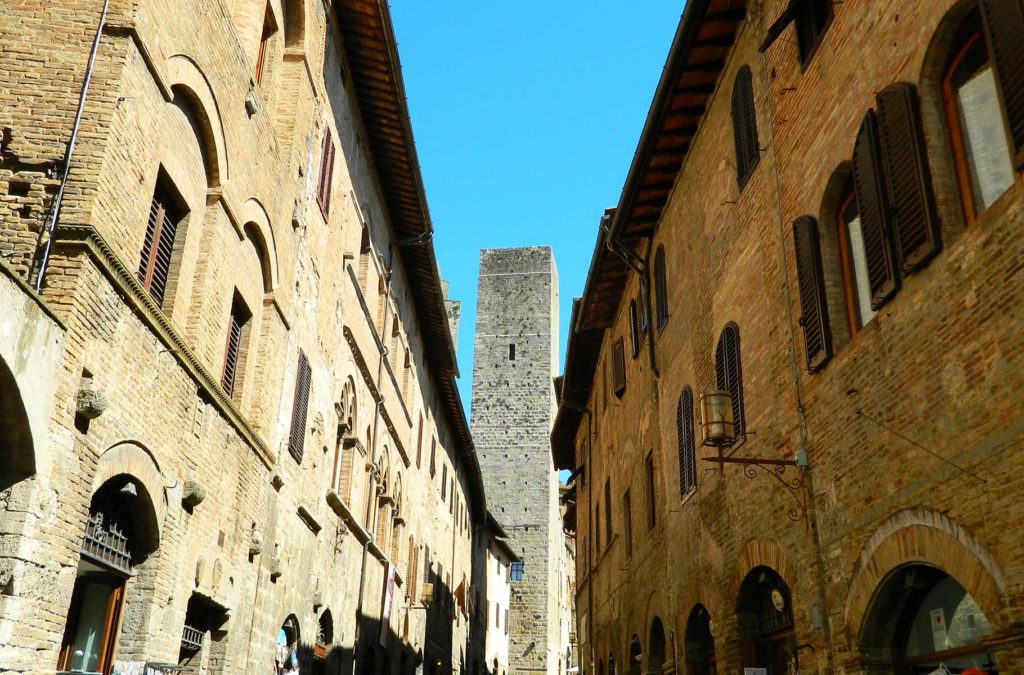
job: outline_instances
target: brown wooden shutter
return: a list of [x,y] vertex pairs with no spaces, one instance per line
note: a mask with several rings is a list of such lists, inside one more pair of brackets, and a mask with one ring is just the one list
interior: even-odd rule
[[677,407],[677,438],[680,482],[680,496],[684,495],[696,485],[695,446],[693,415],[692,391],[688,385],[682,390]]
[[640,350],[639,333],[639,320],[637,308],[637,303],[636,299],[631,299],[629,307],[629,323],[631,346],[631,355],[634,359],[638,356]]
[[667,323],[669,314],[668,307],[664,247],[659,247],[655,255],[654,270],[655,304],[657,327],[660,332]]
[[233,304],[229,319],[229,323],[222,378],[222,385],[228,396],[233,396],[242,330],[245,320],[240,307],[237,302]]
[[888,191],[887,195],[893,223],[896,249],[904,274],[920,268],[939,252],[941,248],[938,219],[935,208],[916,88],[910,83],[896,83],[883,90],[877,97],[879,132]]
[[1024,169],[1024,3],[1020,0],[978,0],[992,58],[1000,97],[1008,126],[1013,165],[1016,170]]
[[799,323],[803,330],[806,351],[807,369],[812,373],[819,371],[831,358],[833,351],[823,273],[818,227],[816,222],[811,216],[801,216],[793,222],[795,254],[801,310]]
[[325,216],[329,213],[335,149],[332,140],[330,128],[325,129],[321,152],[321,162],[318,181],[317,192],[317,200]]
[[140,257],[140,265],[138,273],[139,280],[158,306],[163,305],[171,264],[178,223],[183,216],[175,206],[172,198],[166,188],[158,182],[153,195],[146,233]]
[[733,323],[729,323],[723,330],[716,349],[716,379],[718,389],[729,392],[732,400],[735,434],[737,439],[743,438],[745,431],[743,391],[738,327]]
[[855,143],[852,164],[854,182],[864,241],[867,271],[871,293],[871,307],[877,310],[889,300],[899,288],[899,279],[895,267],[891,241],[891,224],[890,213],[886,203],[886,191],[880,168],[880,153],[876,115],[873,110],[869,110],[862,123]]
[[612,363],[613,367],[613,390],[616,395],[621,397],[625,390],[626,386],[625,358],[624,353],[624,339],[620,337],[613,345]]
[[311,381],[311,371],[308,360],[304,353],[300,351],[297,371],[295,392],[288,448],[290,453],[297,462],[301,463],[303,454],[308,410],[308,400]]
[[736,157],[737,177],[738,186],[741,191],[752,174],[760,158],[756,118],[756,111],[754,101],[751,69],[745,65],[738,73],[735,79],[731,104],[731,110]]

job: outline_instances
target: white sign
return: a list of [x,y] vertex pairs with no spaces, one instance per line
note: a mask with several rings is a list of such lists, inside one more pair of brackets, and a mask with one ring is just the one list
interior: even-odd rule
[[388,635],[390,628],[390,621],[396,577],[396,569],[393,565],[389,563],[382,609],[379,642],[382,647],[386,647]]
[[943,608],[937,608],[930,611],[930,620],[934,646],[934,651],[941,651],[947,648],[947,627],[945,621]]
[[748,668],[744,668],[744,675],[768,675],[768,672],[767,668],[753,667],[755,668],[746,667]]

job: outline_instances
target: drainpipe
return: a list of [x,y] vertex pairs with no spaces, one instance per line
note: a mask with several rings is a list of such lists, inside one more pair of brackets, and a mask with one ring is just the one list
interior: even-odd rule
[[[51,214],[49,222],[45,228],[41,228],[35,251],[38,255],[39,247],[45,231],[48,235],[41,255],[35,289],[37,293],[41,292],[52,245],[52,241],[67,184],[76,143],[102,34],[106,20],[110,0],[104,0],[99,21],[88,59],[77,108],[70,137],[66,149],[63,164],[63,172],[58,191],[50,210]],[[30,280],[35,266],[34,259],[27,276]]]
[[[775,204],[780,228],[779,251],[787,313],[791,374],[800,432],[800,452],[807,456],[809,430],[802,398],[796,342],[795,320],[792,295],[789,282],[786,243],[785,221],[782,213],[781,198],[782,190],[778,169],[773,115],[768,111],[768,126],[772,141],[771,148],[776,191]],[[824,576],[824,563],[820,534],[815,517],[815,504],[813,482],[808,465],[800,467],[804,478],[805,508],[811,533],[816,565],[818,572],[815,576],[818,604],[821,615],[821,629],[825,638],[827,658],[826,672],[832,672],[834,656],[831,633],[827,623],[827,600]],[[765,75],[765,59],[763,54],[760,59],[760,76],[766,91],[771,87]]]
[[638,274],[645,314],[648,324],[646,333],[650,367],[655,378],[660,378],[656,360],[651,308],[651,292],[649,280],[649,257],[641,258],[622,246],[614,236],[612,229],[612,216],[607,212],[602,218],[600,228],[606,232],[606,248],[612,253],[618,257],[631,269]]

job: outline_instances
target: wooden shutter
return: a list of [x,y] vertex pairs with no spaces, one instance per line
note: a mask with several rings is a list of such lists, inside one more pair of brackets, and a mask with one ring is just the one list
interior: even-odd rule
[[321,161],[317,191],[317,200],[325,216],[329,214],[330,206],[335,150],[332,140],[330,128],[328,126],[325,130],[321,153]]
[[612,363],[613,367],[613,384],[614,392],[617,396],[621,397],[625,390],[626,386],[625,358],[624,353],[624,340],[621,336],[613,345]]
[[303,454],[308,408],[308,400],[311,381],[311,370],[306,356],[300,350],[297,370],[295,394],[293,404],[293,409],[288,447],[290,453],[297,462],[301,463]]
[[734,421],[735,435],[737,439],[743,438],[745,431],[742,374],[739,343],[739,329],[733,322],[726,326],[721,335],[716,350],[716,374],[717,386],[720,390],[727,391],[731,394]]
[[222,385],[228,396],[233,396],[243,326],[246,320],[243,309],[237,301],[233,303],[230,315],[222,378]]
[[739,189],[742,190],[758,163],[760,158],[751,69],[747,66],[743,66],[735,77],[731,106],[731,112],[736,156],[737,178]]
[[983,22],[993,62],[997,85],[1008,127],[1013,166],[1018,170],[1024,169],[1024,2],[1020,0],[979,0]]
[[692,390],[688,386],[683,389],[679,398],[677,409],[677,438],[680,481],[680,496],[686,495],[696,484],[695,449]]
[[629,307],[629,324],[631,344],[631,354],[632,358],[636,358],[640,352],[639,331],[639,320],[637,308],[637,303],[636,299],[631,299]]
[[801,310],[799,323],[803,330],[808,371],[812,373],[819,371],[832,357],[832,340],[824,282],[818,227],[816,221],[811,216],[801,216],[793,222],[795,254]]
[[667,323],[668,317],[668,306],[666,276],[664,247],[659,247],[655,255],[654,270],[655,301],[656,317],[658,330],[661,331]]
[[882,178],[876,114],[870,109],[862,122],[854,147],[852,170],[864,242],[867,271],[871,293],[871,307],[877,310],[895,294],[899,287],[899,278],[896,273],[891,241],[891,220],[886,198],[886,191]]
[[138,273],[139,280],[158,306],[162,306],[170,270],[177,225],[182,216],[175,207],[168,191],[158,182],[153,195],[146,233],[140,257],[140,265]]
[[910,83],[895,83],[877,95],[878,122],[887,187],[887,195],[893,223],[896,249],[904,273],[912,272],[927,263],[941,248],[938,219],[935,208],[916,88]]
[[422,413],[419,418],[416,463],[417,468],[421,467],[422,452],[423,444],[423,425],[424,421]]

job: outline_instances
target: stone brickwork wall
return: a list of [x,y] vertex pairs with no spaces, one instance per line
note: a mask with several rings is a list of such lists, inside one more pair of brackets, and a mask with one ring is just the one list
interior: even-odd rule
[[[361,672],[423,672],[426,653],[446,666],[463,661],[469,622],[450,598],[471,567],[469,500],[474,479],[464,468],[449,412],[442,405],[426,348],[400,256],[385,270],[393,229],[376,166],[356,101],[335,7],[319,0],[271,0],[272,25],[261,83],[254,82],[255,63],[268,3],[264,0],[113,0],[101,41],[67,191],[40,297],[25,281],[57,179],[102,3],[21,3],[0,9],[6,28],[0,40],[0,248],[4,260],[0,289],[0,437],[19,439],[15,453],[0,448],[0,673],[54,671],[76,581],[90,502],[106,481],[126,476],[150,550],[126,584],[116,660],[177,662],[189,600],[200,597],[228,617],[193,665],[208,673],[270,672],[279,628],[290,615],[298,625],[305,673],[320,623],[330,617],[334,634],[325,636],[331,662],[352,669],[352,652],[359,651]],[[136,278],[156,181],[170,182],[186,215],[178,229],[165,301],[158,306]],[[250,311],[233,393],[221,386],[229,314],[236,298]],[[310,364],[311,382],[301,462],[288,452],[300,349]],[[323,137],[329,132],[336,148],[329,212],[314,199]],[[421,593],[411,594],[410,577],[424,578],[425,548],[444,575],[429,613]],[[395,600],[380,649],[382,600],[389,566],[397,568]],[[91,421],[80,418],[81,393],[102,396],[105,406]],[[432,447],[451,480],[444,490],[424,459]],[[206,495],[200,503],[185,502],[195,485]],[[340,407],[347,382],[355,396]]]
[[[620,670],[628,659],[631,636],[637,636],[646,662],[654,620],[662,621],[676,672],[704,647],[687,640],[688,619],[700,604],[711,618],[718,672],[740,672],[745,655],[737,606],[741,583],[761,565],[779,573],[791,593],[800,672],[841,673],[893,672],[866,652],[866,638],[884,628],[865,621],[884,579],[914,563],[942,569],[974,596],[994,629],[988,644],[1001,672],[1019,672],[1024,578],[1020,537],[1006,536],[1024,523],[1019,495],[1024,466],[1024,408],[1020,405],[1024,352],[1019,328],[1024,304],[1023,241],[1018,235],[1024,204],[1022,176],[972,225],[965,227],[950,158],[948,128],[941,116],[940,74],[956,21],[973,4],[948,0],[833,3],[834,17],[809,65],[801,69],[791,25],[763,56],[758,50],[768,28],[788,5],[784,0],[751,2],[654,234],[641,245],[640,255],[652,260],[657,246],[666,249],[669,318],[662,332],[652,327],[658,374],[652,373],[645,344],[637,358],[629,358],[629,300],[642,297],[638,276],[631,273],[601,348],[586,417],[578,429],[576,461],[588,464],[578,492],[578,566],[581,657],[590,674],[614,657]],[[878,91],[895,82],[914,82],[920,92],[929,164],[942,226],[943,249],[924,269],[903,278],[903,287],[872,321],[851,338],[837,293],[836,210],[858,128]],[[739,326],[747,436],[731,455],[785,461],[806,450],[809,471],[787,467],[785,477],[802,476],[807,486],[792,494],[763,470],[749,480],[740,465],[710,471],[714,449],[701,447],[697,427],[697,489],[681,491],[675,408],[685,385],[697,396],[715,387],[715,343],[730,320]],[[791,222],[807,213],[820,223],[835,355],[820,373],[807,372]],[[737,186],[730,103],[733,80],[744,64],[752,69],[761,161],[741,192]],[[626,338],[626,391],[617,398],[607,384],[613,343]],[[645,460],[653,456],[656,523],[648,527]],[[627,489],[631,497],[631,553],[627,552],[624,501]],[[788,517],[801,503],[809,509],[808,521]],[[609,512],[614,536],[604,536]]]
[[525,562],[523,581],[513,581],[509,653],[510,673],[544,672],[556,674],[560,647],[558,601],[562,535],[557,505],[558,484],[550,456],[549,436],[554,412],[553,376],[557,355],[557,275],[550,247],[481,250],[478,288],[471,420],[475,443],[479,455],[490,509],[512,537],[512,546]]

